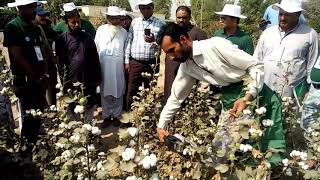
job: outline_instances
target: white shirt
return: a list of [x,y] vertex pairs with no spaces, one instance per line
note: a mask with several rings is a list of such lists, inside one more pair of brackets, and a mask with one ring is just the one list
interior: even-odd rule
[[237,48],[238,47],[229,41],[223,38],[215,37],[209,39],[200,41],[193,41],[193,60],[188,60],[180,65],[177,75],[173,83],[170,96],[167,101],[167,103],[161,113],[158,126],[160,128],[165,128],[176,112],[181,106],[181,104],[189,94],[194,84],[197,80],[205,81],[213,85],[220,86],[227,86],[233,83],[240,82],[249,73],[253,80],[248,85],[249,89],[247,93],[253,94],[254,98],[263,86],[263,64],[252,56]]
[[264,66],[265,78],[264,82],[273,90],[284,96],[292,97],[292,87],[296,85],[308,77],[308,82],[310,82],[309,76],[313,65],[317,58],[318,54],[318,36],[316,31],[303,24],[299,24],[296,28],[282,36],[279,26],[274,26],[267,29],[261,35],[254,53],[255,57],[264,62]]
[[124,44],[127,37],[127,31],[120,26],[115,26],[106,24],[101,26],[97,30],[97,32],[95,37],[95,41],[97,49],[99,56],[102,75],[102,81],[100,89],[101,93],[104,97],[110,95],[117,98],[121,97],[124,94],[125,90],[124,64]]

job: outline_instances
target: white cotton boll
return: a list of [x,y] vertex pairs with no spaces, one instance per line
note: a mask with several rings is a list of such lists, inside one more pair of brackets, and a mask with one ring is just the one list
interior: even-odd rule
[[305,166],[305,163],[304,162],[300,162],[297,164],[301,167]]
[[56,131],[52,134],[55,136],[57,136],[63,133],[63,131],[59,130],[60,131]]
[[266,119],[262,121],[263,126],[268,127],[275,125],[274,124],[274,122],[273,121],[269,119]]
[[288,166],[289,160],[286,158],[287,159],[283,159],[282,162],[284,166]]
[[61,129],[65,128],[66,124],[62,122],[62,123],[59,124],[59,128],[61,128]]
[[98,156],[105,156],[105,153],[104,152],[100,152],[99,154],[98,152]]
[[308,170],[309,169],[309,165],[305,165],[302,167],[304,170]]
[[300,151],[294,150],[290,153],[290,157],[299,157],[301,153]]
[[152,161],[150,163],[151,167],[155,167],[157,162],[157,158],[155,154],[152,154],[148,157],[150,157],[150,161]]
[[143,150],[142,149],[142,153],[144,156],[148,156],[149,154],[149,150],[147,149]]
[[91,152],[95,150],[95,148],[93,144],[90,144],[88,147],[88,151]]
[[263,133],[260,129],[256,131],[256,134],[261,137],[263,134]]
[[91,131],[93,135],[100,135],[101,134],[101,130],[97,127],[92,127],[92,130]]
[[135,153],[135,149],[131,148],[126,148],[124,152],[122,152],[122,157],[124,161],[128,161],[132,159],[134,159],[136,151]]
[[313,133],[312,131],[312,136],[316,137],[319,136],[320,133],[316,131],[314,131]]
[[134,176],[129,176],[125,179],[128,180],[142,180],[142,178]]
[[81,127],[87,129],[88,131],[92,131],[92,126],[89,124],[85,124]]
[[139,163],[142,164],[143,168],[146,169],[150,169],[151,167],[155,167],[157,162],[157,158],[155,154],[151,154],[150,156],[147,156]]
[[103,168],[103,164],[102,161],[99,161],[97,164],[97,170],[99,170]]
[[75,113],[80,113],[80,114],[84,112],[84,106],[78,105],[77,105],[74,110]]
[[56,84],[55,88],[57,89],[61,89],[62,87],[63,86],[59,83],[57,84]]
[[291,168],[287,168],[286,171],[286,175],[288,176],[292,176],[293,174],[292,173],[292,169]]
[[64,148],[66,146],[64,144],[60,143],[55,143],[55,145],[59,148]]
[[39,110],[36,114],[38,115],[36,116],[41,116],[43,113],[40,111]]
[[77,177],[77,180],[83,180],[84,178],[82,173],[79,173]]
[[153,174],[152,174],[151,178],[148,179],[150,180],[160,180],[160,178],[158,174],[159,173],[155,173]]
[[130,140],[129,145],[130,146],[132,147],[136,145],[137,144],[134,140]]
[[37,117],[37,112],[33,109],[31,109],[30,112],[31,115],[35,117],[36,115]]
[[251,128],[247,131],[251,134],[254,134],[258,131],[254,128]]
[[60,92],[56,94],[57,98],[59,98],[63,96],[63,94],[64,93]]
[[144,149],[149,149],[150,147],[150,145],[144,145],[144,147],[143,145]]
[[305,161],[306,159],[307,161],[307,153],[305,152],[301,152],[300,155],[301,160]]
[[67,150],[65,151],[60,155],[66,160],[69,160],[71,157],[71,152],[69,150]]
[[145,87],[141,86],[139,87],[139,91],[141,91],[145,89],[143,88]]
[[247,109],[245,109],[244,111],[243,109],[243,114],[247,115],[251,115],[251,111]]
[[73,135],[68,139],[72,142],[75,143],[79,143],[81,137],[79,136],[81,135],[75,134],[77,135]]
[[127,129],[127,130],[131,137],[135,137],[137,135],[138,129],[134,127],[131,127]]
[[57,109],[55,105],[51,105],[50,107],[50,111],[57,111]]
[[267,110],[266,109],[265,107],[260,107],[260,108],[255,110],[255,112],[259,115],[265,114]]

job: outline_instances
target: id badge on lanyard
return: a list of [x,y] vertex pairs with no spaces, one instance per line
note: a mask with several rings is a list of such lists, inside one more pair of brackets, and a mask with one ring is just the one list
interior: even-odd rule
[[44,59],[42,55],[41,49],[40,46],[34,46],[35,51],[38,61],[43,61]]

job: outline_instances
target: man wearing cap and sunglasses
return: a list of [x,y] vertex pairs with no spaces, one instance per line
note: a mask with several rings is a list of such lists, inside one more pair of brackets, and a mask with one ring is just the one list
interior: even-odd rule
[[152,0],[139,0],[136,9],[139,9],[143,17],[136,18],[133,20],[128,33],[128,37],[125,44],[125,68],[129,75],[128,77],[128,81],[127,102],[126,109],[130,110],[132,102],[132,98],[137,94],[139,86],[141,86],[143,82],[145,87],[149,86],[150,79],[141,76],[141,72],[147,72],[153,74],[153,69],[152,71],[151,65],[157,63],[158,59],[156,55],[160,50],[155,41],[158,33],[160,29],[165,23],[153,16],[154,8],[154,4]]
[[279,9],[279,23],[277,26],[273,26],[265,30],[261,35],[254,53],[255,57],[264,62],[265,66],[265,78],[264,82],[273,90],[278,93],[283,97],[293,97],[294,93],[293,89],[302,89],[307,88],[307,83],[310,83],[310,71],[318,56],[318,36],[315,30],[300,22],[299,18],[303,10],[301,0],[282,0],[280,4],[275,4],[273,7]]
[[108,23],[101,26],[97,29],[95,40],[99,56],[101,68],[102,76],[102,82],[100,86],[101,98],[102,112],[102,116],[104,120],[102,124],[102,129],[107,127],[112,123],[111,118],[113,119],[114,125],[119,126],[120,124],[119,119],[122,111],[123,105],[123,96],[125,92],[125,87],[124,60],[124,44],[127,37],[127,32],[121,25],[121,18],[122,14],[119,7],[113,6],[108,6],[106,15]]
[[48,62],[52,57],[51,50],[43,31],[41,28],[33,23],[35,17],[38,0],[17,0],[12,3],[8,3],[8,7],[16,7],[18,16],[6,25],[4,31],[4,46],[8,47],[12,73],[14,77],[13,83],[16,95],[19,99],[20,110],[21,116],[19,124],[21,128],[21,135],[33,143],[37,138],[41,122],[41,119],[25,113],[26,110],[35,109],[43,110],[47,105],[45,95],[48,84],[49,75],[47,74],[48,70]]
[[237,45],[239,49],[240,49],[246,52],[251,55],[253,54],[254,50],[253,43],[251,37],[246,33],[241,30],[239,26],[240,19],[244,19],[248,17],[241,15],[241,7],[237,5],[227,4],[226,4],[221,12],[216,12],[216,14],[220,15],[220,22],[223,28],[218,30],[213,33],[213,36],[216,36],[224,38],[230,40],[232,43]]
[[[81,30],[88,33],[89,34],[94,38],[96,32],[94,26],[88,21],[84,19],[80,19],[81,26]],[[74,13],[78,13],[80,17],[80,15],[77,8],[73,2],[71,2],[63,5],[63,13],[61,14],[65,15],[66,13],[70,13],[70,12]],[[68,32],[69,30],[68,25],[64,22],[66,21],[60,21],[54,28],[54,30],[58,32]]]

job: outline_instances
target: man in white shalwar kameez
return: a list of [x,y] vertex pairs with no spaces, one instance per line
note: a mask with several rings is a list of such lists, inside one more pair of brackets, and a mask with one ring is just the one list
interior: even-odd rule
[[102,112],[102,116],[104,120],[102,124],[102,128],[105,128],[110,125],[113,119],[114,125],[120,126],[119,117],[121,113],[123,105],[123,97],[125,90],[124,58],[124,45],[127,35],[127,31],[121,27],[121,17],[120,8],[115,6],[111,6],[107,8],[107,16],[108,24],[103,25],[98,28],[96,33],[95,40],[99,56],[101,66],[102,78],[102,82],[100,87],[101,97]]

